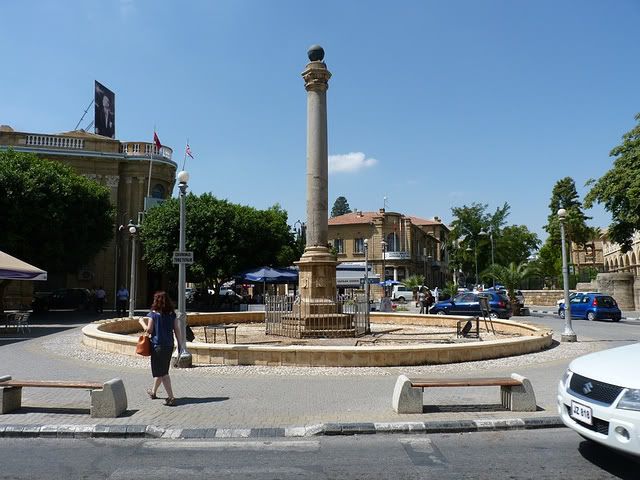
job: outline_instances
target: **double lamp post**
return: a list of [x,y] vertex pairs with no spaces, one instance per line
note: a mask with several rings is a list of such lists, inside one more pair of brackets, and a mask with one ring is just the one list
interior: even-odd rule
[[[192,263],[192,252],[185,252],[186,244],[186,223],[185,200],[188,185],[189,175],[185,170],[178,172],[179,202],[180,209],[179,240],[178,252],[174,252],[174,263],[178,263],[178,304],[177,315],[179,322],[180,335],[175,366],[179,368],[192,367],[192,356],[186,346],[186,267],[187,263]],[[137,268],[136,254],[137,238],[140,225],[134,223],[132,219],[127,226],[131,237],[131,266],[129,312],[129,317],[133,318],[135,314]]]

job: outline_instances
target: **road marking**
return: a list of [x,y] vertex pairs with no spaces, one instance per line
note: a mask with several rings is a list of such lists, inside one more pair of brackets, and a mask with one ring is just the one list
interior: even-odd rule
[[320,440],[288,441],[216,441],[212,440],[198,441],[194,440],[186,441],[173,441],[151,440],[143,443],[142,447],[146,449],[163,450],[174,450],[178,449],[201,450],[226,449],[272,451],[282,451],[280,450],[304,452],[305,451],[317,451],[320,447]]

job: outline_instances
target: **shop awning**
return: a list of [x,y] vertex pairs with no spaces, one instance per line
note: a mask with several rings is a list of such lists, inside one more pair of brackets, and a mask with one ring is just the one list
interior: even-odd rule
[[1,251],[0,252],[0,279],[19,280],[36,280],[43,281],[47,280],[47,272],[27,263]]

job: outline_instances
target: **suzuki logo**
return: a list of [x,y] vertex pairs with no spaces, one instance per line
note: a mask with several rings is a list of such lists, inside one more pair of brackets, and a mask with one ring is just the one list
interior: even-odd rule
[[591,393],[593,389],[593,384],[590,382],[588,382],[584,384],[582,389],[584,394],[587,395]]

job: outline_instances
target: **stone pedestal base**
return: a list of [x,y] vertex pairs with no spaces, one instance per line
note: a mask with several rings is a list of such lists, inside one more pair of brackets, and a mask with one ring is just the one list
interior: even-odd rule
[[306,247],[303,257],[296,264],[299,268],[299,281],[300,303],[295,305],[292,314],[283,317],[283,330],[298,338],[329,337],[355,337],[355,332],[352,315],[341,313],[336,302],[336,267],[338,263],[327,247],[321,246]]

